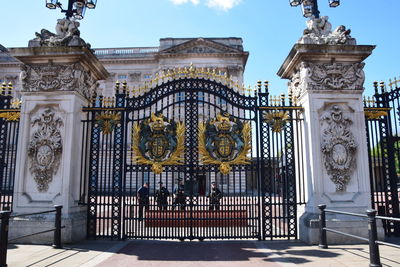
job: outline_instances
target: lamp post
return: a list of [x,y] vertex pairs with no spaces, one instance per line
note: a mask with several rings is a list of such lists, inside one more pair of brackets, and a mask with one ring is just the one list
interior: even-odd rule
[[[318,7],[318,0],[289,0],[290,5],[293,7],[297,6],[302,5],[303,16],[307,18],[314,16],[315,18],[319,18],[319,14],[320,14]],[[340,0],[328,0],[329,6],[332,7],[336,7],[340,5]]]
[[78,20],[83,19],[86,9],[86,8],[93,9],[96,7],[97,0],[68,0],[68,5],[67,9],[63,9],[62,3],[57,0],[46,0],[46,7],[50,9],[54,9],[59,8],[61,9],[61,12],[66,14],[66,18],[69,19],[73,17]]

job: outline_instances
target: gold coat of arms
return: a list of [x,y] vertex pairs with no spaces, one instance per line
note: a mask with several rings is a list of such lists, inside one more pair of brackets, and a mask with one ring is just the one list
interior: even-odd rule
[[219,171],[223,174],[228,174],[231,170],[231,165],[250,164],[251,136],[251,125],[247,122],[243,122],[235,118],[226,113],[219,113],[215,119],[208,120],[206,123],[199,123],[199,151],[203,164],[212,164],[219,165]]
[[151,165],[152,171],[156,174],[160,174],[163,170],[163,166],[168,165],[182,165],[183,163],[182,155],[184,151],[184,136],[185,130],[184,123],[166,119],[163,114],[155,114],[153,113],[150,118],[139,123],[134,124],[132,130],[132,149],[134,153],[133,159],[139,164]]

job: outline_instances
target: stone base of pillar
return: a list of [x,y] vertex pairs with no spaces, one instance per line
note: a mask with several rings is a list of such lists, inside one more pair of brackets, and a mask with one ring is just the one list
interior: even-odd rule
[[[9,240],[19,237],[51,229],[54,229],[55,213],[46,214],[26,217],[17,217],[10,219],[9,232]],[[62,230],[61,235],[63,244],[77,242],[86,239],[87,221],[87,212],[83,209],[82,211],[64,216],[62,216],[62,226],[66,226]],[[54,232],[50,232],[48,233],[40,234],[24,238],[22,238],[12,242],[12,243],[35,244],[49,245],[53,244]]]
[[[350,234],[366,238],[368,238],[368,223],[367,218],[365,218],[326,213],[326,227],[339,231]],[[315,245],[319,244],[319,214],[305,212],[299,219],[299,239],[305,243]],[[328,245],[341,244],[356,244],[363,243],[363,241],[358,239],[352,238],[334,233],[327,232]],[[377,221],[378,225],[378,238],[383,241],[384,238],[384,231],[381,222]]]

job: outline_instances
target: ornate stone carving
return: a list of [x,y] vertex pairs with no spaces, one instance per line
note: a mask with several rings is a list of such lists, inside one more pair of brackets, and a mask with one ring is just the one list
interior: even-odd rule
[[30,162],[29,170],[34,177],[34,179],[37,184],[37,188],[39,192],[44,192],[48,191],[49,184],[58,170],[63,149],[61,133],[59,129],[63,124],[62,119],[56,115],[55,111],[51,108],[46,108],[41,111],[39,115],[31,120],[31,127],[35,129],[32,133],[28,147],[28,155]]
[[308,85],[309,89],[314,90],[324,90],[328,89],[337,90],[363,90],[363,86],[365,79],[365,75],[363,69],[365,63],[338,63],[335,62],[331,63],[327,63],[313,64],[309,67],[308,72],[306,77],[309,77]]
[[329,17],[323,16],[317,19],[313,18],[306,22],[307,27],[304,31],[303,35],[298,42],[302,44],[326,44],[335,45],[339,44],[356,45],[356,40],[350,36],[351,30],[342,25],[338,26],[333,32],[331,31],[332,27],[331,23],[328,21]]
[[324,164],[328,174],[333,182],[336,186],[336,191],[340,192],[346,190],[346,187],[356,166],[355,155],[356,155],[357,147],[354,137],[349,127],[352,123],[351,119],[344,115],[341,106],[337,105],[332,105],[321,117],[321,122],[323,123],[322,132],[322,143],[321,150],[324,156]]
[[87,98],[91,97],[91,93],[97,85],[95,81],[89,72],[85,71],[81,65],[77,63],[60,65],[49,62],[48,64],[31,66],[27,65],[22,65],[21,69],[20,78],[22,85],[24,91],[32,92],[41,91],[56,91],[60,90],[65,91],[77,91]]
[[292,95],[297,98],[307,89],[309,89],[310,74],[310,70],[309,65],[308,63],[304,62],[300,63],[299,67],[294,73],[288,85],[289,87],[289,91],[292,92]]
[[57,34],[55,34],[46,29],[42,29],[40,33],[36,32],[36,38],[29,41],[29,47],[33,47],[48,46],[52,47],[59,46],[87,46],[90,50],[90,44],[85,42],[80,36],[80,32],[78,28],[80,25],[78,21],[72,20],[66,18],[58,19],[55,29]]
[[165,49],[161,49],[161,54],[181,54],[194,53],[198,54],[217,53],[234,53],[243,52],[242,46],[238,46],[234,47],[202,38],[197,38],[199,39],[194,39]]
[[296,70],[293,75],[290,82],[289,81],[288,88],[289,92],[291,92],[293,97],[299,98],[298,97],[305,91],[304,78],[301,74],[301,67],[300,70]]
[[335,62],[331,63],[308,63],[302,62],[298,70],[295,71],[288,88],[292,91],[293,96],[299,97],[305,90],[363,90],[363,86],[365,79],[365,75],[363,69],[365,63],[339,63]]
[[140,72],[135,72],[133,73],[129,73],[129,76],[132,82],[140,82],[142,73]]
[[190,48],[186,50],[181,51],[181,53],[200,53],[198,54],[205,53],[216,53],[221,52],[217,50],[206,46],[196,46],[191,48]]

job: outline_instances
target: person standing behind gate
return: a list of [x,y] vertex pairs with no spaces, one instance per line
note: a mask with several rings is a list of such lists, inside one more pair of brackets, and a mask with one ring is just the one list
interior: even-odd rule
[[212,182],[212,186],[211,191],[209,195],[209,199],[210,203],[209,210],[216,210],[216,211],[220,210],[220,201],[222,197],[222,193],[221,192],[217,186],[215,182]]
[[162,182],[159,182],[159,188],[155,193],[155,197],[157,205],[159,207],[159,211],[160,210],[166,211],[168,206],[168,197],[170,194],[168,190],[164,187]]
[[146,209],[146,211],[148,210],[149,206],[149,183],[147,182],[145,182],[141,188],[137,191],[137,197],[139,205],[139,220],[143,220],[143,210]]
[[184,191],[184,184],[182,179],[180,177],[178,180],[179,184],[178,185],[174,190],[174,195],[173,208],[174,210],[176,206],[180,206],[180,210],[184,211],[185,210],[186,202],[186,197]]

